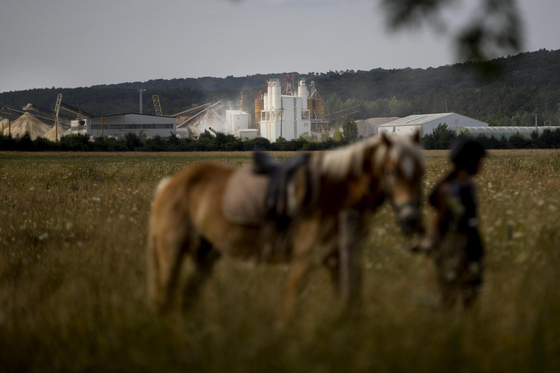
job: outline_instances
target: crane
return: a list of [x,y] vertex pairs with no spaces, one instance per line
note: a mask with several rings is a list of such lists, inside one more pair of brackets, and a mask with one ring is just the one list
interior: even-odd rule
[[62,93],[58,94],[55,106],[55,142],[58,142],[58,121],[59,113],[61,105],[62,99]]
[[157,116],[163,116],[163,114],[160,102],[159,95],[152,95],[153,105],[154,103],[154,109]]

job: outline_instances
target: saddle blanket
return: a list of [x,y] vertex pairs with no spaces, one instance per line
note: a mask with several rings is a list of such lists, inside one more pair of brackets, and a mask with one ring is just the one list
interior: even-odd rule
[[[222,210],[225,217],[231,222],[235,224],[258,226],[264,224],[269,218],[269,210],[266,205],[267,190],[270,178],[266,175],[258,174],[254,173],[251,165],[240,168],[233,172],[226,184],[222,202]],[[287,216],[294,216],[297,209],[296,192],[295,182],[292,179],[287,186]]]
[[267,216],[267,211],[265,202],[268,184],[268,177],[264,175],[258,175],[253,172],[251,166],[244,166],[233,172],[227,181],[224,196],[222,202],[222,209],[225,217],[232,223],[243,225],[260,225],[264,223]]

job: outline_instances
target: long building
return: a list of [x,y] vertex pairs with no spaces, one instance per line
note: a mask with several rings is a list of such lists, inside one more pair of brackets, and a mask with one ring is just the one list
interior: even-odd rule
[[453,130],[459,126],[466,127],[488,127],[487,123],[455,113],[439,113],[437,114],[430,114],[412,115],[389,122],[378,127],[378,133],[384,132],[390,135],[408,135],[412,134],[416,131],[420,131],[420,135],[423,136],[432,133],[435,128],[440,124],[446,124],[448,128]]
[[128,114],[121,114],[99,117],[78,119],[71,121],[70,129],[64,135],[77,134],[81,134],[88,135],[92,138],[103,136],[108,137],[123,138],[125,134],[130,132],[138,134],[145,134],[148,138],[157,136],[164,137],[168,137],[176,133],[176,123],[175,118],[171,117],[132,113]]

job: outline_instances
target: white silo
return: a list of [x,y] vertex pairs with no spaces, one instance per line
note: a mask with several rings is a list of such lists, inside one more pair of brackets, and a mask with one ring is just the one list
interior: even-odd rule
[[264,111],[270,110],[269,109],[269,107],[268,94],[266,93],[263,94]]
[[301,99],[301,106],[302,110],[308,110],[308,101],[307,103],[308,97],[308,91],[305,79],[301,79],[299,82],[298,87],[298,95]]
[[279,81],[275,81],[273,87],[272,86],[273,94],[273,100],[272,109],[275,110],[280,110],[281,108],[281,90],[280,83]]
[[268,110],[272,110],[273,109],[272,104],[272,98],[273,94],[272,87],[273,84],[270,80],[268,83],[267,90],[268,108]]

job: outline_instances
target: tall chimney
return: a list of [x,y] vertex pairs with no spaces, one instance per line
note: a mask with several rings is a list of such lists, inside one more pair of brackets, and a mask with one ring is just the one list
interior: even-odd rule
[[143,92],[144,92],[147,90],[145,89],[138,88],[139,94],[139,114],[143,114]]

